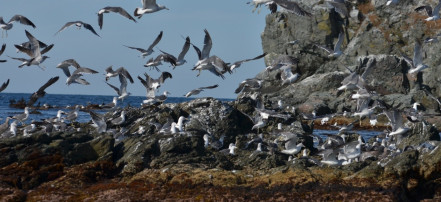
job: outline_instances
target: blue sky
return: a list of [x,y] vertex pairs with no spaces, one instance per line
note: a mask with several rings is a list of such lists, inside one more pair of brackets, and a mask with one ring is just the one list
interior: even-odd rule
[[[217,55],[229,63],[263,54],[260,37],[265,25],[265,16],[269,11],[263,8],[261,13],[252,13],[252,7],[246,4],[247,0],[224,0],[220,1],[204,0],[158,0],[158,4],[167,6],[170,10],[164,10],[151,14],[146,14],[136,23],[114,13],[104,14],[103,30],[99,30],[97,15],[98,10],[107,6],[120,6],[133,15],[134,8],[141,7],[141,2],[137,0],[114,0],[110,1],[98,0],[18,0],[10,1],[2,0],[0,14],[7,22],[14,14],[21,14],[33,21],[37,29],[14,22],[14,27],[8,31],[8,38],[1,38],[1,43],[6,43],[7,47],[0,59],[7,59],[8,63],[0,63],[1,72],[0,77],[0,84],[10,78],[10,84],[4,92],[30,93],[34,92],[51,77],[60,75],[60,80],[45,91],[54,94],[82,94],[115,95],[114,91],[104,83],[104,69],[111,65],[115,68],[123,66],[135,77],[146,72],[156,79],[161,73],[142,67],[150,57],[156,57],[159,51],[155,50],[153,54],[144,59],[139,57],[139,52],[123,47],[126,45],[145,48],[149,46],[162,29],[164,34],[157,47],[172,54],[178,55],[185,41],[180,36],[190,36],[192,43],[202,48],[205,28],[209,31],[213,41],[212,55]],[[172,97],[180,97],[192,89],[204,86],[219,84],[218,89],[208,90],[195,97],[202,97],[235,98],[234,90],[243,79],[252,77],[265,68],[263,59],[246,63],[231,75],[227,74],[225,81],[207,71],[203,71],[200,76],[196,78],[197,72],[190,70],[198,59],[195,51],[191,48],[185,57],[188,63],[173,70],[168,64],[158,67],[163,71],[168,71],[173,75],[173,79],[167,81],[160,87],[160,93],[165,90],[169,91]],[[38,39],[48,44],[55,44],[53,49],[46,54],[49,58],[43,64],[46,68],[45,72],[36,66],[18,68],[20,62],[6,57],[28,57],[21,53],[17,53],[13,45],[26,41],[25,28]],[[99,74],[82,76],[92,84],[88,86],[78,85],[65,86],[66,77],[59,68],[55,68],[58,63],[71,58],[75,59],[80,65],[97,70]],[[53,36],[66,22],[80,20],[92,25],[101,37],[97,37],[89,31],[84,29],[78,30],[73,26]],[[128,91],[137,96],[145,96],[146,92],[141,83],[136,79],[135,83],[128,86]],[[116,77],[111,79],[110,83],[119,86],[119,82]]]

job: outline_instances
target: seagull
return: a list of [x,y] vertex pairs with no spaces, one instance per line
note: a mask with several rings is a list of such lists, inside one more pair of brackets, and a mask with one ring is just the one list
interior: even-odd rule
[[57,76],[50,79],[42,86],[37,90],[39,91],[34,92],[31,96],[28,103],[27,102],[27,106],[32,106],[38,99],[42,97],[46,94],[45,89],[53,84],[57,81],[58,81],[59,77],[60,76]]
[[24,109],[24,113],[20,114],[18,114],[12,117],[12,119],[14,119],[22,123],[28,119],[29,115],[29,107],[25,107]]
[[100,108],[105,109],[114,109],[117,105],[117,103],[118,97],[113,97],[113,101],[110,103],[102,105],[100,105]]
[[266,53],[262,53],[264,54],[257,56],[254,58],[242,60],[235,62],[231,65],[229,66],[231,71],[236,68],[240,67],[242,63],[250,61],[255,60],[262,58],[266,56]]
[[55,33],[55,35],[62,31],[68,27],[72,26],[73,25],[77,26],[78,29],[81,29],[82,26],[87,29],[91,31],[94,34],[100,37],[96,32],[93,27],[89,24],[85,23],[81,21],[74,21],[70,22],[67,22],[60,30]]
[[167,91],[164,91],[162,95],[156,96],[154,91],[149,92],[148,90],[147,92],[147,99],[145,100],[143,100],[143,104],[150,104],[158,102],[162,103],[165,102],[168,97],[171,93]]
[[202,62],[208,58],[212,47],[212,41],[211,37],[209,33],[205,28],[204,30],[205,34],[204,41],[204,45],[202,51],[197,47],[193,44],[192,45],[195,50],[196,51],[198,56],[198,60],[196,64],[195,63],[195,67],[199,66]]
[[314,45],[324,50],[329,53],[328,57],[333,58],[335,58],[341,55],[342,54],[341,47],[342,44],[344,39],[344,33],[342,32],[340,32],[337,43],[335,45],[333,50],[321,45],[315,44]]
[[13,59],[19,60],[23,62],[19,67],[20,68],[24,66],[25,65],[29,66],[32,65],[36,65],[40,67],[40,68],[44,70],[45,68],[39,65],[43,62],[48,58],[50,57],[46,56],[42,56],[42,52],[40,52],[40,49],[38,40],[31,34],[26,30],[25,31],[26,35],[31,43],[31,49],[22,48],[22,47],[16,45],[15,47],[26,54],[32,58],[28,60],[23,58],[14,58],[10,57]]
[[176,66],[180,66],[186,63],[187,62],[184,58],[189,49],[191,43],[190,42],[190,38],[188,37],[186,37],[186,41],[177,59],[175,56],[174,56],[161,50],[159,50],[163,53],[162,56],[162,60],[166,62],[168,62],[173,66],[173,70]]
[[414,54],[413,59],[411,59],[405,55],[403,53],[402,55],[403,59],[409,64],[410,68],[411,69],[407,72],[410,74],[418,73],[419,72],[429,67],[427,65],[422,63],[422,46],[420,41],[418,40],[416,40],[414,48]]
[[92,111],[89,111],[89,113],[91,117],[93,124],[91,126],[96,128],[98,133],[101,133],[106,132],[107,128],[107,125],[103,115],[102,114],[98,114]]
[[145,67],[149,67],[154,68],[159,72],[159,70],[157,66],[162,65],[162,61],[170,63],[173,67],[173,70],[176,66],[176,61],[177,59],[172,55],[161,50],[159,50],[163,53],[159,55],[154,59],[152,58],[148,60],[146,64],[144,64]]
[[9,84],[9,78],[7,81],[3,83],[0,87],[0,92],[1,92],[6,89],[6,88]]
[[296,58],[291,56],[285,55],[279,55],[278,57],[274,59],[270,65],[266,67],[265,71],[269,72],[272,71],[282,68],[284,66],[289,65],[298,64],[299,60],[299,59]]
[[344,1],[327,0],[325,2],[327,3],[335,9],[335,11],[346,17],[346,18],[349,17],[349,13],[347,8],[344,2]]
[[288,65],[286,66],[281,68],[282,70],[281,74],[282,86],[286,84],[290,84],[294,82],[299,78],[299,74],[297,73],[293,74],[292,71],[292,66],[294,65]]
[[438,3],[432,11],[432,7],[429,5],[421,6],[416,8],[415,11],[419,11],[424,10],[428,13],[427,14],[429,17],[424,20],[427,21],[435,21],[441,18],[440,17],[439,13],[441,8],[441,0],[439,0]]
[[130,83],[134,83],[134,81],[133,79],[127,70],[123,67],[121,67],[117,69],[114,71],[112,68],[112,66],[109,66],[109,67],[105,69],[106,73],[106,77],[105,80],[108,81],[110,77],[115,77],[121,75],[122,75],[127,79],[129,79]]
[[0,135],[1,138],[6,138],[15,137],[17,132],[17,121],[13,121],[15,122],[11,123],[10,130],[5,132]]
[[298,139],[299,139],[297,135],[293,133],[289,132],[288,132],[281,134],[281,135],[278,139],[282,141],[286,141],[284,150],[281,150],[281,154],[282,153],[290,155],[294,155],[300,152],[302,147],[306,147],[301,143],[297,144]]
[[123,16],[135,22],[136,24],[136,21],[127,11],[120,7],[107,7],[100,9],[98,12],[98,23],[100,27],[100,29],[102,29],[103,23],[103,14],[106,13],[113,12],[118,13]]
[[284,0],[273,0],[274,3],[285,9],[291,13],[293,13],[299,16],[306,16],[311,17],[312,15],[312,14],[306,11],[298,5],[298,3],[292,1]]
[[[92,74],[99,73],[96,71],[85,67],[81,67],[74,59],[67,59],[57,65],[56,68],[59,68],[63,70],[64,74],[68,77],[66,81],[66,84],[69,85],[72,83],[78,83],[84,85],[89,85],[90,83],[80,77],[82,73],[94,73]],[[72,66],[77,69],[71,74],[69,70],[69,67]]]
[[157,90],[166,79],[171,78],[172,78],[172,74],[168,72],[162,72],[159,78],[158,79],[154,79],[150,77],[147,73],[144,73],[145,78],[147,79],[143,80],[139,75],[138,78],[147,90],[148,92],[151,91],[157,91]]
[[[2,55],[5,50],[6,46],[6,44],[3,44],[0,50],[0,55]],[[0,64],[1,63],[7,62],[7,60],[0,60]]]
[[118,125],[118,126],[124,123],[125,121],[125,112],[124,110],[122,111],[121,112],[120,116],[116,118],[111,120],[111,123],[114,125]]
[[83,67],[79,67],[81,68],[77,68],[67,80],[66,83],[66,85],[69,85],[73,83],[79,83],[85,85],[89,85],[89,83],[83,79],[79,78],[84,74],[94,74],[98,73],[98,72],[89,68]]
[[241,92],[256,91],[260,89],[263,81],[255,78],[251,79],[247,79],[241,82],[238,87],[235,91],[236,94]]
[[9,122],[12,118],[10,117],[6,117],[6,119],[4,123],[0,125],[0,134],[4,133],[9,127]]
[[393,110],[389,111],[385,111],[384,114],[386,115],[390,122],[392,127],[392,132],[389,133],[389,136],[401,136],[410,130],[410,128],[406,127],[403,126],[403,121],[401,112],[400,112],[397,110]]
[[214,55],[204,60],[199,60],[202,62],[198,64],[191,70],[199,70],[199,72],[197,76],[199,76],[202,70],[207,70],[216,75],[217,76],[222,77],[220,78],[225,79],[225,76],[222,75],[227,71],[231,73],[231,71],[227,63],[225,63],[222,59],[217,56]]
[[205,89],[211,89],[216,88],[218,87],[217,83],[216,85],[204,87],[199,87],[201,88],[194,89],[184,95],[186,97],[190,97],[192,95],[198,95],[199,93]]
[[142,8],[137,7],[134,11],[134,16],[139,18],[137,19],[140,19],[141,18],[143,14],[156,12],[164,9],[169,10],[168,8],[162,5],[158,5],[156,2],[156,0],[141,0],[142,6],[143,4]]
[[32,28],[36,28],[36,27],[33,22],[32,22],[27,18],[25,16],[19,15],[14,15],[9,21],[8,23],[5,23],[2,16],[1,18],[0,16],[0,27],[2,30],[2,38],[3,36],[3,31],[6,31],[6,37],[8,36],[7,33],[8,30],[12,29],[13,25],[12,23],[15,22],[19,22],[24,25],[28,25],[34,27]]
[[132,94],[129,92],[127,92],[127,81],[126,77],[121,74],[119,76],[120,84],[121,82],[120,88],[118,88],[113,85],[106,82],[108,85],[116,91],[119,97],[117,98],[123,100],[127,97]]
[[154,46],[156,46],[158,44],[162,37],[163,33],[163,31],[161,31],[159,35],[158,35],[154,41],[148,48],[149,49],[145,49],[133,47],[124,45],[125,46],[131,49],[137,50],[142,53],[141,54],[142,58],[144,58],[149,55],[153,53],[154,52],[153,50]]

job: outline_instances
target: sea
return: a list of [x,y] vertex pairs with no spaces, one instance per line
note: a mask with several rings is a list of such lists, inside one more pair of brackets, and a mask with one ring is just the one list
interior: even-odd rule
[[[59,94],[47,94],[42,98],[40,98],[36,104],[42,106],[45,104],[51,106],[49,109],[36,111],[30,110],[31,114],[26,123],[30,123],[32,120],[39,121],[49,118],[56,117],[58,110],[62,110],[66,112],[72,110],[67,108],[77,104],[85,106],[92,104],[106,104],[112,102],[114,96],[98,95],[81,95]],[[6,117],[24,113],[23,109],[12,108],[9,105],[12,100],[16,102],[23,99],[27,101],[32,94],[26,93],[0,93],[0,122],[1,124]],[[145,100],[145,96],[130,96],[123,101],[119,100],[118,103],[119,108],[128,106],[137,107],[141,106],[142,101]],[[176,97],[169,97],[164,103],[176,103],[187,102],[196,98]],[[318,135],[326,140],[326,135],[334,135],[338,133],[338,131],[328,130],[314,130],[314,134]],[[366,140],[380,133],[379,131],[357,131],[358,134],[362,135],[365,140]],[[89,113],[80,111],[77,120],[79,122],[87,122],[91,121]],[[234,99],[218,99],[222,101],[234,101]],[[105,113],[105,110],[95,110],[99,113]]]

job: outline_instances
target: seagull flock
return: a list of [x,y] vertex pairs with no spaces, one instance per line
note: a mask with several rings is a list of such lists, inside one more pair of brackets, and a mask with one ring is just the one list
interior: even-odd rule
[[[290,113],[283,111],[284,107],[282,101],[278,102],[274,109],[267,109],[263,102],[261,91],[264,80],[255,78],[247,79],[240,83],[234,93],[243,93],[256,100],[255,115],[249,115],[243,112],[254,124],[250,130],[257,131],[258,137],[251,140],[246,144],[246,148],[240,148],[234,143],[230,143],[227,149],[221,150],[224,146],[224,136],[218,139],[212,134],[207,133],[203,138],[205,148],[210,147],[230,155],[235,155],[235,149],[246,149],[256,145],[256,151],[250,157],[263,152],[279,152],[288,156],[291,160],[302,151],[301,157],[316,164],[337,165],[345,165],[355,161],[372,157],[377,158],[382,158],[393,153],[400,152],[396,146],[402,138],[410,129],[409,123],[404,124],[403,117],[407,117],[410,123],[420,122],[426,123],[417,107],[417,103],[408,111],[404,112],[392,108],[376,97],[376,93],[369,89],[367,75],[375,66],[377,61],[373,60],[367,64],[361,62],[357,70],[349,70],[350,74],[342,81],[342,86],[337,90],[355,92],[351,98],[357,100],[357,111],[351,114],[359,119],[345,126],[337,126],[339,130],[339,135],[330,135],[326,141],[322,141],[318,136],[312,138],[319,139],[316,154],[322,156],[321,160],[311,156],[306,149],[305,136],[312,136],[313,125],[304,124],[304,120],[322,119],[322,123],[327,121],[330,117],[318,117],[315,113],[299,115],[305,134],[298,134],[283,130],[287,127],[279,123],[276,132],[278,137],[273,140],[267,140],[259,130],[267,125],[269,119],[283,120],[287,121],[294,117],[295,109]],[[211,53],[213,41],[207,29],[203,29],[205,34],[202,50],[191,41],[189,36],[185,37],[184,45],[177,57],[158,48],[158,55],[149,59],[144,66],[161,72],[159,66],[168,63],[173,69],[186,64],[185,56],[192,46],[198,57],[198,62],[190,69],[198,72],[198,77],[203,70],[207,70],[216,76],[222,79],[246,62],[263,58],[267,53],[254,57],[230,63],[225,61],[220,57]],[[116,95],[110,103],[98,106],[120,116],[111,120],[106,120],[105,115],[89,110],[91,120],[98,133],[104,133],[109,131],[108,126],[119,126],[119,133],[123,133],[123,125],[127,119],[125,110],[118,110],[118,100],[123,100],[132,94],[127,91],[127,85],[135,83],[127,68],[121,67],[115,70],[111,66],[105,69],[105,81],[109,87],[115,91]],[[348,141],[347,137],[353,127],[357,122],[367,118],[375,120],[380,111],[389,118],[392,129],[384,138],[377,138],[376,142],[367,144],[360,135],[356,141]],[[29,41],[14,46],[21,52],[27,54],[30,58],[9,58],[21,61],[19,68],[26,66],[39,66],[43,71],[47,68],[41,64],[50,57],[43,55],[50,51],[55,44],[47,45],[36,38],[26,29],[25,34]],[[286,55],[280,55],[272,60],[265,69],[265,73],[278,72],[277,77],[280,86],[287,86],[299,80],[301,76],[297,69],[300,59]],[[8,118],[0,127],[0,137],[13,137],[17,135],[17,125],[26,121],[29,116],[29,109],[33,107],[37,100],[46,94],[45,89],[58,81],[59,76],[50,79],[32,95],[24,108],[24,113]],[[169,94],[167,90],[157,95],[162,84],[173,77],[172,73],[163,70],[158,78],[152,78],[147,72],[143,76],[137,76],[140,83],[145,87],[147,99],[143,101],[142,105],[150,105],[164,102]],[[86,74],[97,74],[98,71],[82,66],[74,59],[67,59],[59,63],[56,67],[61,69],[66,76],[66,85],[89,85]],[[287,0],[254,0],[248,3],[257,8],[265,4],[273,12],[277,12],[277,7],[283,8],[285,12],[292,13],[309,21],[313,14],[295,2]],[[414,55],[412,59],[403,54],[401,59],[410,65],[409,74],[418,74],[429,67],[422,62],[422,44],[420,39],[415,39]],[[45,121],[52,123],[54,128],[66,128],[65,120],[72,122],[76,120],[80,107],[76,106],[71,112],[64,112],[60,110],[56,117]],[[327,57],[334,59],[344,54],[343,46],[346,33],[341,29],[333,49],[313,43],[311,47],[317,47],[327,52]],[[139,21],[143,15],[169,9],[164,6],[157,4],[155,0],[142,0],[142,8],[135,8],[134,15]],[[105,13],[116,13],[136,23],[138,21],[121,7],[104,7],[97,12],[99,29],[103,29]],[[161,126],[161,133],[179,134],[185,132],[185,121],[192,119],[181,116],[176,122],[170,121]],[[32,21],[21,15],[14,15],[7,24],[0,17],[0,28],[7,33],[15,22],[36,28]],[[143,59],[153,54],[163,35],[162,30],[147,49],[126,45],[122,46],[138,51]],[[344,17],[348,18],[348,11],[345,0],[327,0],[323,2]],[[429,5],[416,8],[415,11],[426,10],[429,17],[425,21],[438,20],[441,0],[434,9]],[[74,24],[78,29],[84,27],[95,35],[100,37],[91,24],[80,21],[72,21],[65,24],[55,35]],[[182,96],[188,97],[199,94],[205,90],[217,88],[218,83],[210,86],[202,87],[190,91]],[[119,77],[120,87],[107,82],[113,77]],[[34,124],[31,128],[27,128],[24,134],[29,135],[36,130]],[[0,86],[0,92],[4,90],[10,83],[9,79]],[[388,6],[399,4],[398,0],[386,2]],[[0,57],[6,47],[5,43],[0,51]],[[277,151],[280,142],[283,149]],[[70,72],[69,67],[73,67],[74,71]],[[287,43],[295,45],[296,41]],[[15,121],[9,125],[10,119]]]

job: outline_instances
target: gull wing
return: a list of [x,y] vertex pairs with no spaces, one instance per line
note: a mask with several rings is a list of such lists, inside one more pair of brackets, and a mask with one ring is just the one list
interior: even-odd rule
[[161,76],[158,78],[160,83],[164,83],[164,81],[168,78],[172,78],[172,74],[168,72],[162,72]]
[[156,0],[141,0],[142,6],[143,4],[143,9],[151,8],[156,7],[157,3],[156,5]]
[[230,66],[236,68],[239,67],[242,63],[246,62],[259,59],[264,57],[268,54],[267,53],[263,53],[263,54],[250,59],[246,59],[234,62],[233,65]]
[[28,55],[29,57],[33,57],[33,52],[32,50],[18,45],[14,45],[19,51],[24,53]]
[[198,56],[198,59],[200,60],[204,59],[202,57],[202,54],[199,48],[196,46],[192,44],[192,45],[196,52]]
[[344,39],[344,34],[345,33],[341,32],[339,34],[338,40],[334,47],[334,52],[340,51],[342,43],[343,43]]
[[432,7],[427,5],[423,6],[421,6],[416,8],[415,11],[419,12],[418,11],[424,10],[426,11],[428,16],[431,17],[433,16],[432,9]]
[[130,74],[129,73],[124,67],[120,67],[117,71],[118,72],[128,79],[130,79],[128,80],[132,83],[134,83],[134,81]]
[[204,40],[204,44],[201,56],[203,57],[201,58],[208,58],[212,47],[212,40],[210,35],[206,29],[204,29],[205,35]]
[[1,92],[6,89],[6,88],[9,84],[9,80],[10,82],[9,78],[7,81],[3,83],[0,87],[0,92]]
[[274,2],[281,7],[297,15],[302,16],[306,16],[311,17],[312,15],[312,14],[306,11],[299,6],[296,2],[284,0],[273,0],[273,2]]
[[147,50],[140,48],[133,47],[124,45],[126,47],[131,49],[138,50],[140,52],[146,52]]
[[126,10],[121,7],[106,7],[103,9],[113,12],[118,13],[123,16],[135,22],[137,21],[126,11]]
[[98,73],[98,72],[92,69],[85,67],[79,67],[81,68],[77,68],[72,74],[85,74],[83,73],[90,74],[94,74]]
[[[52,44],[48,46],[42,50],[41,50],[40,54],[41,52],[41,56],[42,55],[46,53],[52,49],[54,45],[55,44]],[[40,47],[41,49],[41,46]]]
[[156,46],[162,38],[163,32],[162,30],[159,35],[158,35],[154,41],[149,47],[147,50],[153,50],[154,46]]
[[82,23],[83,27],[89,30],[94,34],[100,37],[91,25],[86,23]]
[[31,57],[36,57],[41,56],[39,45],[39,43],[37,39],[31,34],[26,30],[25,31],[26,35],[28,38],[31,44],[31,49],[33,52],[33,56]]
[[109,84],[109,88],[110,87],[116,91],[119,96],[121,96],[121,94],[120,89],[111,84],[107,82],[106,83],[108,86]]
[[218,84],[214,85],[205,87],[201,87],[200,89],[213,89],[218,87]]
[[439,1],[437,5],[435,7],[433,11],[434,14],[437,15],[439,14],[441,6],[441,1]]
[[190,47],[190,39],[187,35],[186,40],[186,41],[182,49],[182,50],[179,55],[177,61],[183,60]]
[[10,23],[14,21],[19,22],[22,24],[32,26],[33,28],[37,28],[36,27],[33,22],[32,22],[27,18],[25,16],[19,15],[14,15],[10,20],[8,23]]
[[68,27],[69,27],[77,23],[83,23],[80,21],[71,21],[73,22],[68,22],[55,33],[55,35],[62,31]]
[[415,67],[416,67],[420,64],[422,64],[422,51],[421,42],[418,40],[416,40],[414,48],[413,65]]
[[6,44],[3,44],[0,51],[0,55],[2,55],[5,50],[6,46]]

